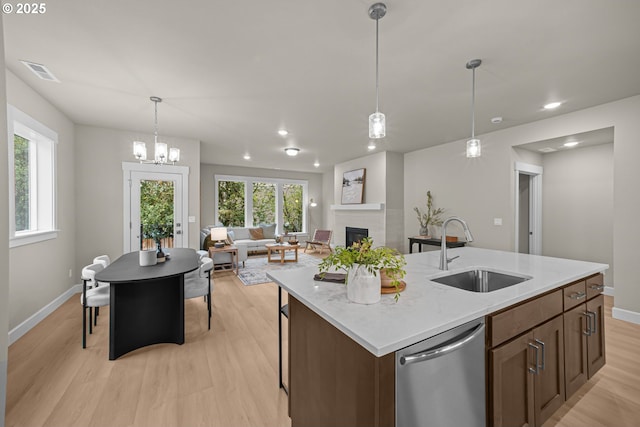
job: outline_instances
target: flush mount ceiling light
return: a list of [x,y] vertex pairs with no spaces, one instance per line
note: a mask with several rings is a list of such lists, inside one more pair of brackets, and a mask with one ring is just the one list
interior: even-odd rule
[[243,157],[244,160],[250,160],[251,158],[252,157],[248,154],[245,154]]
[[480,66],[482,61],[479,59],[475,59],[470,61],[466,64],[466,68],[472,70],[472,92],[471,115],[471,138],[467,142],[466,155],[468,158],[479,157],[481,154],[481,143],[479,139],[475,138],[475,69]]
[[167,143],[158,142],[158,116],[157,111],[158,103],[162,102],[161,98],[154,96],[150,97],[150,99],[155,105],[155,116],[154,139],[154,160],[147,160],[147,156],[146,143],[139,141],[133,141],[133,153],[135,158],[141,163],[152,163],[158,165],[166,164],[168,161],[174,164],[180,160],[180,149],[172,147],[168,149]]
[[284,149],[285,153],[289,156],[297,156],[300,150],[300,149],[293,147],[289,147]]
[[565,147],[571,148],[576,146],[581,142],[577,141],[570,141],[572,142],[567,142],[562,145]]
[[367,149],[371,151],[376,149],[376,144],[374,140],[370,140],[367,146]]
[[369,138],[373,138],[376,139],[385,137],[386,131],[385,115],[379,111],[379,75],[378,68],[379,70],[378,45],[378,24],[380,19],[386,15],[386,5],[382,3],[375,3],[368,9],[368,14],[371,19],[375,19],[376,23],[376,111],[369,116]]
[[543,106],[543,107],[545,110],[549,110],[557,108],[561,105],[562,105],[562,102],[552,102]]
[[279,135],[284,137],[285,136],[286,136],[290,133],[285,129],[279,129],[278,132]]

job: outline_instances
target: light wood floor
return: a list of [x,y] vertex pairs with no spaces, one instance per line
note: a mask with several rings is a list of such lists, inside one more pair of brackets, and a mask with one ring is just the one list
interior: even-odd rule
[[[186,305],[186,341],[184,345],[162,344],[137,350],[114,361],[108,361],[108,309],[101,313],[97,329],[88,339],[88,349],[81,349],[81,308],[76,295],[9,348],[6,426],[290,426],[287,410],[287,395],[277,387],[277,288],[273,283],[245,287],[231,272],[216,272],[215,277],[212,329],[207,331],[205,303],[201,299],[187,300]],[[640,426],[640,365],[637,354],[640,349],[640,326],[611,319],[611,298],[607,297],[606,337],[608,349],[606,366],[547,422],[544,426]]]

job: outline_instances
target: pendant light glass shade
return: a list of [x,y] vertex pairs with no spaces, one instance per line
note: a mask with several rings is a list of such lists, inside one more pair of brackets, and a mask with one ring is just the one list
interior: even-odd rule
[[381,18],[385,16],[387,10],[385,4],[381,3],[375,3],[369,8],[368,13],[369,17],[376,20],[376,112],[369,116],[369,138],[374,139],[382,138],[386,136],[386,126],[385,115],[379,111],[379,74],[378,70],[379,66],[378,47],[378,23]]
[[471,139],[467,140],[466,154],[467,158],[481,157],[481,141],[475,137],[475,69],[480,66],[482,61],[479,59],[475,59],[470,61],[466,64],[466,68],[472,70],[472,93],[471,116]]
[[376,139],[385,137],[386,133],[386,129],[385,116],[382,112],[377,112],[369,115],[369,138]]
[[162,164],[167,162],[168,152],[168,148],[166,143],[159,142],[155,142],[155,159],[156,163]]
[[478,139],[474,138],[467,141],[466,155],[468,158],[479,157],[481,156],[481,141]]
[[147,154],[146,145],[144,142],[138,141],[134,141],[133,146],[133,153],[135,158],[140,161],[143,161],[147,159]]

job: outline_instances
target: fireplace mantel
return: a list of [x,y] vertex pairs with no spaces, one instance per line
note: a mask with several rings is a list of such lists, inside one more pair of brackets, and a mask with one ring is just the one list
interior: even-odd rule
[[332,210],[339,211],[337,210],[343,211],[354,210],[352,211],[361,210],[373,210],[375,211],[384,209],[384,203],[368,203],[364,204],[352,204],[342,205],[344,204],[336,205],[330,205],[330,209]]

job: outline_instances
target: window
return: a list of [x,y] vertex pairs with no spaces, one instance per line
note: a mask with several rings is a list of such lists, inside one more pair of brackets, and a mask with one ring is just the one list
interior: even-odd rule
[[10,247],[32,243],[57,237],[55,218],[55,153],[57,141],[56,133],[19,110],[9,105],[8,110],[9,171]]
[[246,226],[248,227],[276,223],[278,232],[306,233],[306,213],[307,187],[307,181],[233,176],[215,176],[216,186],[216,221],[225,226]]

